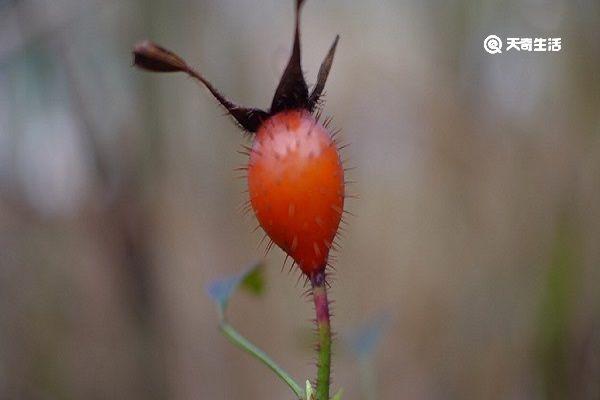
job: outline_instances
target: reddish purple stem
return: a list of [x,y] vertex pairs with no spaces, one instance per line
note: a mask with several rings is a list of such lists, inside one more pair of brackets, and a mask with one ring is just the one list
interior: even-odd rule
[[329,400],[330,373],[331,355],[331,337],[329,304],[326,291],[325,272],[321,271],[311,276],[311,282],[313,290],[313,295],[316,314],[316,318],[318,335],[319,340],[318,345],[318,360],[317,383],[316,391],[317,395],[317,400]]

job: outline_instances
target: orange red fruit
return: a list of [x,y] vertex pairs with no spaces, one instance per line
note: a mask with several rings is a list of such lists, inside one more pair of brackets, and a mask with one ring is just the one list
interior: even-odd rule
[[279,113],[266,120],[259,129],[253,143],[248,168],[248,187],[252,208],[261,226],[272,240],[296,261],[302,271],[309,276],[313,273],[324,270],[342,215],[344,203],[344,172],[337,148],[325,127],[306,110],[287,110]]

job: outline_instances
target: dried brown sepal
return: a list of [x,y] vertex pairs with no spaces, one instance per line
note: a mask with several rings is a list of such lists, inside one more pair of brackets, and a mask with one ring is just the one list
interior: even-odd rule
[[297,0],[295,14],[295,27],[293,47],[291,55],[275,93],[270,110],[272,114],[288,109],[307,108],[308,100],[308,88],[304,78],[301,66],[301,55],[299,26],[300,12],[304,0]]
[[270,117],[268,113],[260,109],[241,107],[224,97],[200,72],[191,67],[180,57],[174,53],[150,41],[146,40],[135,45],[133,50],[134,66],[147,71],[156,72],[184,72],[205,86],[209,91],[234,119],[243,130],[251,133],[256,132],[264,120]]
[[153,72],[188,72],[189,68],[182,58],[170,51],[150,41],[146,40],[135,45],[133,51],[133,65],[142,69]]
[[333,61],[335,53],[336,48],[339,40],[339,35],[337,35],[327,55],[321,65],[319,70],[316,84],[312,92],[309,97],[308,102],[308,108],[311,113],[317,104],[318,104],[323,92]]

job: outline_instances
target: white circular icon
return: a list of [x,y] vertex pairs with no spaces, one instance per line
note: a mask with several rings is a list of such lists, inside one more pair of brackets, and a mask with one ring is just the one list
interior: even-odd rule
[[501,38],[496,35],[490,35],[486,37],[484,41],[483,46],[485,50],[486,51],[491,54],[497,54],[502,53],[502,46],[503,44]]

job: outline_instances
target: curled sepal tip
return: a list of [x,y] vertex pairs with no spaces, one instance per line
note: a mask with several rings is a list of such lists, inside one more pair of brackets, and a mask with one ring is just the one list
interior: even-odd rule
[[134,46],[133,53],[133,65],[141,69],[153,72],[187,72],[188,67],[184,60],[172,52],[148,40],[144,40]]

